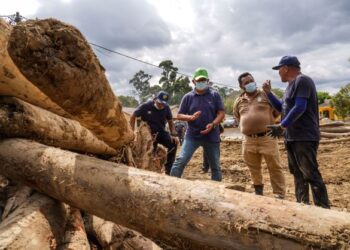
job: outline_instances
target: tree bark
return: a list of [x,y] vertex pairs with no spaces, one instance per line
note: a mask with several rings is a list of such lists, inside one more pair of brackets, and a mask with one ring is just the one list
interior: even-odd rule
[[8,249],[6,250],[15,249],[55,249],[60,243],[62,239],[64,231],[63,232],[66,219],[65,209],[63,208],[62,204],[44,195],[36,193],[30,197],[19,207],[4,220],[0,225],[0,249]]
[[59,250],[77,250],[75,249],[84,250],[90,250],[90,247],[85,230],[83,218],[82,220],[81,212],[77,209],[72,207],[67,206],[66,210],[69,210],[68,220],[65,228],[65,232],[64,236],[63,241],[57,248]]
[[0,96],[0,136],[5,137],[16,137],[32,139],[53,146],[85,153],[89,153],[103,155],[115,155],[117,154],[116,150],[107,145],[107,144],[99,139],[87,129],[81,126],[79,122],[62,117],[13,97],[6,97]]
[[17,190],[16,191],[13,196],[8,199],[7,200],[4,210],[3,215],[2,213],[1,219],[2,221],[8,217],[9,215],[10,214],[20,206],[31,196],[33,189],[27,186],[18,186]]
[[350,229],[350,214],[266,197],[225,189],[223,184],[180,179],[129,167],[58,149],[21,139],[8,139],[0,142],[0,173],[11,179],[21,181],[59,200],[102,218],[138,231],[147,237],[162,240],[178,247],[197,248],[203,246],[234,249],[255,249],[259,248],[298,249],[307,246],[330,248],[349,247]]
[[104,69],[93,52],[89,44],[78,30],[74,27],[53,19],[31,20],[18,24],[13,28],[8,41],[8,52],[15,64],[23,75],[54,102],[92,132],[99,138],[114,148],[118,148],[133,140],[134,134],[122,111],[122,106],[113,92],[107,80]]
[[43,93],[26,78],[22,74],[12,60],[7,51],[8,41],[12,28],[9,24],[7,24],[4,20],[0,18],[0,95],[7,95],[14,96],[33,104],[65,117],[70,117],[70,115]]
[[129,250],[137,249],[150,250],[160,250],[161,248],[156,244],[150,240],[146,238],[141,234],[135,231],[105,220],[93,215],[89,215],[89,227],[95,237],[104,250],[116,250],[120,249]]

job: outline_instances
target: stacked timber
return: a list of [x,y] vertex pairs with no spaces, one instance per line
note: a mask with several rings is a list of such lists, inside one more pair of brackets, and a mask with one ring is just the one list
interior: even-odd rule
[[323,124],[320,125],[320,129],[321,137],[326,138],[334,139],[334,138],[338,139],[346,137],[350,137],[350,125],[348,125],[345,123],[341,121],[337,121],[335,122],[331,122]]
[[[155,242],[177,249],[303,249],[307,247],[333,249],[350,247],[350,214],[249,194],[225,188],[223,184],[211,182],[192,181],[170,177],[159,173],[166,156],[163,150],[154,152],[152,136],[146,126],[142,125],[136,135],[136,140],[132,142],[134,135],[121,110],[121,105],[113,93],[104,73],[104,69],[79,31],[73,27],[53,19],[24,22],[12,28],[1,21],[0,43],[0,176],[0,197],[6,197],[6,204],[0,204],[1,219],[0,228],[0,249],[160,249]],[[111,155],[114,162],[107,160]]]

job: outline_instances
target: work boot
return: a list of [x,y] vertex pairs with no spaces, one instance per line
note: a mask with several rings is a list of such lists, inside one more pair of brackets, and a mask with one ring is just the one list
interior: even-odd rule
[[261,195],[262,197],[263,193],[263,187],[265,186],[261,185],[254,185],[255,193],[257,195]]

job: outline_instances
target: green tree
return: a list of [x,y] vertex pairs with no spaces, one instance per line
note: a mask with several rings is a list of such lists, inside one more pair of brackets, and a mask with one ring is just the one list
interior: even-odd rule
[[136,93],[139,97],[139,99],[142,103],[143,102],[148,98],[151,93],[150,92],[151,89],[149,80],[152,78],[152,75],[150,75],[141,70],[134,75],[134,77],[128,82],[134,86]]
[[190,86],[190,81],[188,77],[182,76],[182,75],[178,77],[178,68],[174,66],[172,61],[170,60],[165,60],[165,61],[160,62],[159,67],[163,69],[159,83],[164,91],[168,92],[168,93],[170,97],[169,104],[172,105],[179,105],[183,96],[184,95],[192,89]]
[[318,93],[317,91],[318,103],[318,104],[322,104],[326,101],[324,100],[331,99],[331,97],[329,93],[327,92],[319,91]]
[[126,96],[120,95],[122,96],[118,96],[119,101],[122,103],[122,106],[127,107],[137,107],[139,103],[138,102],[135,98],[136,97],[130,96]]
[[284,91],[278,88],[272,88],[272,92],[279,98],[282,99],[284,94]]
[[339,92],[335,95],[333,97],[331,101],[331,106],[335,108],[335,113],[339,116],[340,116],[344,119],[345,117],[350,116],[350,83],[345,86],[341,88]]

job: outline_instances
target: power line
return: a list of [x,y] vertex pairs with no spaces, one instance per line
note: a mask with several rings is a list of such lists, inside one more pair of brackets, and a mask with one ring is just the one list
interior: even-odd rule
[[[93,43],[90,42],[90,44],[96,47],[107,51],[111,53],[115,53],[116,54],[127,58],[144,64],[161,69],[162,69],[160,66],[147,62],[131,56],[125,54],[114,50],[109,49],[100,45]],[[234,88],[228,85],[223,84],[212,81],[211,82],[215,85],[217,85],[232,88],[232,89]],[[180,75],[190,78],[191,78],[190,76],[184,73],[177,71],[173,71]]]

